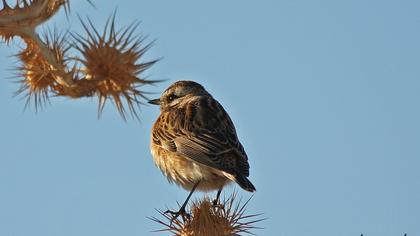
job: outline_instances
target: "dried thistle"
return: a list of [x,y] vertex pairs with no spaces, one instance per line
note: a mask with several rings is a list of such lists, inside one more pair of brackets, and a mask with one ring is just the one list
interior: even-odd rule
[[82,56],[78,61],[84,66],[82,70],[85,79],[90,81],[95,84],[95,93],[99,99],[98,114],[100,115],[108,98],[112,99],[117,109],[123,118],[125,118],[125,109],[121,97],[126,98],[126,103],[132,116],[139,118],[135,106],[140,103],[140,98],[146,99],[144,92],[138,90],[139,85],[152,84],[159,81],[146,80],[139,78],[139,75],[155,63],[158,60],[142,63],[137,62],[151,46],[151,42],[143,47],[143,38],[134,34],[138,24],[134,23],[117,31],[115,28],[115,12],[111,20],[109,18],[101,35],[88,18],[89,27],[85,22],[81,21],[88,37],[83,37],[79,34],[73,34],[76,44],[75,46]]
[[[26,106],[28,106],[32,100],[35,104],[35,108],[42,107],[49,98],[51,93],[55,94],[59,91],[63,90],[63,86],[56,82],[58,76],[60,76],[56,69],[49,64],[41,54],[38,45],[29,40],[26,41],[27,47],[16,56],[22,61],[22,65],[16,69],[19,77],[23,78],[19,81],[21,86],[16,93],[16,95],[26,93]],[[67,68],[67,59],[66,54],[70,47],[65,41],[66,34],[59,34],[56,30],[53,32],[46,32],[44,36],[45,40],[45,45],[54,57],[54,60],[59,63],[61,68]],[[69,76],[73,77],[74,71],[65,71]]]
[[[81,22],[88,36],[84,37],[79,34],[71,33],[75,42],[69,43],[64,37],[57,34],[47,34],[42,38],[36,33],[35,28],[49,19],[63,6],[69,12],[69,0],[17,0],[16,6],[12,8],[3,0],[3,7],[0,11],[0,39],[8,42],[16,36],[21,37],[26,44],[26,48],[17,55],[23,65],[18,68],[18,75],[22,77],[21,86],[17,93],[26,93],[27,97],[26,106],[33,100],[36,108],[43,105],[51,95],[75,98],[87,97],[96,95],[99,99],[98,114],[102,112],[107,99],[112,100],[121,115],[125,120],[126,110],[124,104],[125,102],[131,115],[138,118],[137,110],[142,98],[146,99],[145,92],[138,89],[141,85],[152,84],[158,82],[140,78],[140,74],[156,62],[158,60],[142,63],[138,63],[151,44],[143,46],[144,38],[135,35],[138,24],[134,24],[116,31],[115,22],[115,13],[108,21],[101,35],[88,19],[88,24]],[[72,49],[80,53],[81,57],[66,55],[71,53]]]
[[34,29],[49,19],[58,12],[61,6],[68,8],[69,4],[69,0],[17,0],[15,7],[9,6],[6,0],[2,0],[3,7],[0,11],[0,30],[1,34],[7,34],[8,31],[15,35],[24,36],[26,29]]
[[191,216],[180,219],[173,219],[172,216],[164,213],[166,211],[157,211],[164,217],[164,221],[154,217],[149,218],[163,226],[165,228],[155,232],[167,231],[171,232],[175,236],[236,236],[242,234],[249,234],[254,235],[250,230],[259,228],[254,225],[265,219],[255,218],[262,214],[245,215],[246,207],[251,198],[244,203],[240,200],[236,201],[237,196],[234,192],[229,198],[225,198],[220,204],[215,205],[206,197],[191,204],[189,212],[186,212]]

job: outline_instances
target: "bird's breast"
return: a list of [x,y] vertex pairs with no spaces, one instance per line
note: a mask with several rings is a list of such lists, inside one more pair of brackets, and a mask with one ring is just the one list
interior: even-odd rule
[[151,145],[151,152],[155,163],[171,183],[173,182],[190,191],[196,182],[200,181],[200,183],[196,189],[203,191],[207,191],[219,189],[230,182],[225,173],[222,171],[203,165],[185,157],[175,152],[171,152],[156,144],[152,140]]

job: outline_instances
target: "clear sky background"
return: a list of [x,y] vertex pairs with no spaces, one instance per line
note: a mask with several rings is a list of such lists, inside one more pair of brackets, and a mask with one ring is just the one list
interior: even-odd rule
[[[247,213],[263,213],[267,220],[258,224],[265,229],[253,231],[258,235],[283,236],[356,236],[362,233],[366,236],[413,236],[420,234],[420,1],[356,0],[352,1],[272,0],[251,1],[237,0],[198,1],[194,0],[112,1],[95,1],[96,10],[83,1],[74,0],[69,21],[61,11],[49,24],[83,33],[76,13],[90,16],[99,29],[118,5],[117,24],[121,26],[136,20],[142,20],[139,31],[157,40],[144,59],[165,58],[146,72],[150,79],[168,79],[156,86],[143,89],[159,94],[175,80],[194,80],[204,85],[224,106],[235,123],[239,137],[250,158],[250,178],[258,189],[247,209]],[[183,201],[187,195],[186,191],[168,183],[153,163],[149,150],[149,131],[159,112],[157,107],[142,106],[141,123],[133,120],[124,123],[114,108],[108,104],[101,120],[96,119],[97,98],[76,100],[51,98],[51,106],[36,114],[33,106],[23,113],[24,101],[11,97],[18,86],[7,79],[16,63],[10,55],[16,53],[17,43],[12,43],[10,48],[1,43],[0,51],[0,236],[67,236],[168,235],[150,233],[161,227],[145,217],[157,215],[155,208],[176,207],[176,201]],[[245,200],[252,195],[236,188]],[[225,190],[229,193],[235,189],[231,187]]]

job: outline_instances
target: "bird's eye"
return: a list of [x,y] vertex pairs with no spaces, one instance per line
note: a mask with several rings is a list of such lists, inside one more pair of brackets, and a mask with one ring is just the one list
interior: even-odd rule
[[168,99],[169,101],[173,101],[176,97],[174,94],[170,94],[172,95],[169,95]]

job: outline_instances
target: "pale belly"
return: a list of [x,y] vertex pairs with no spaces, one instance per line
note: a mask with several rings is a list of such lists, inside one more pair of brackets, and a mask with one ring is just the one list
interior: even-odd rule
[[179,155],[177,155],[158,146],[151,143],[151,152],[155,163],[170,182],[174,182],[185,189],[191,190],[196,183],[200,180],[200,184],[197,186],[197,190],[205,191],[216,190],[231,182],[230,178],[231,176],[225,172],[203,165]]

